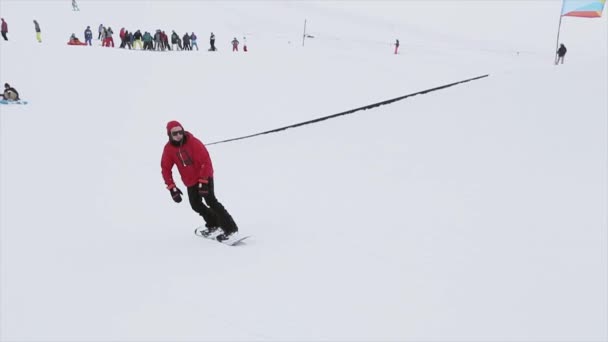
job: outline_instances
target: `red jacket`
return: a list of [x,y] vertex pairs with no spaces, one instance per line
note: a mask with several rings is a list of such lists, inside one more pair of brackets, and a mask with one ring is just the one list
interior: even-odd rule
[[209,177],[213,177],[213,166],[208,152],[204,144],[189,132],[185,132],[185,141],[181,146],[177,146],[169,142],[165,145],[161,161],[162,176],[168,188],[172,188],[175,184],[172,175],[172,169],[174,165],[177,165],[178,170],[185,186],[189,187],[197,184],[200,179],[208,180]]
[[4,21],[3,20],[1,26],[0,31],[2,32],[6,32],[8,33],[7,23]]

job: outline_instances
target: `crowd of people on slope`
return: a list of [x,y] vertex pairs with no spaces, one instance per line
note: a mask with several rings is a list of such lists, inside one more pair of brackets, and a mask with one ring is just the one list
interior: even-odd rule
[[[163,30],[158,29],[153,33],[146,31],[142,33],[139,29],[134,32],[130,31],[123,27],[119,32],[120,43],[119,48],[137,49],[155,51],[186,51],[199,50],[198,39],[197,35],[193,32],[186,32],[182,37],[173,29],[170,36]],[[114,36],[114,32],[112,28],[100,24],[97,31],[98,33],[97,40],[101,40],[101,47],[115,47]],[[70,34],[67,45],[93,45],[93,32],[90,26],[87,26],[84,32],[84,41],[81,41],[75,33]],[[4,40],[8,42],[8,25],[4,18],[0,18],[1,20],[0,32]],[[42,41],[42,34],[40,25],[37,20],[33,20],[36,39],[40,44]],[[210,46],[208,51],[217,51],[215,34],[211,32],[209,39]],[[232,51],[239,51],[240,42],[235,36],[231,42],[232,47]],[[248,50],[245,37],[243,37],[243,51],[247,52]]]
[[[163,30],[159,29],[155,30],[154,34],[148,31],[143,32],[138,28],[134,33],[123,27],[119,32],[120,43],[119,48],[137,49],[141,50],[160,51],[186,51],[199,50],[198,39],[197,35],[193,32],[186,32],[182,37],[173,29],[170,36]],[[98,28],[98,35],[97,39],[102,41],[102,47],[115,47],[114,38],[114,32],[111,27],[106,27],[101,23]],[[92,45],[92,32],[89,25],[84,32],[85,38],[85,45]],[[217,51],[215,44],[216,39],[215,35],[212,31],[209,37],[210,46],[208,51]],[[238,51],[238,47],[240,43],[235,37],[232,41],[233,51]],[[244,37],[244,51],[247,52],[246,38]]]

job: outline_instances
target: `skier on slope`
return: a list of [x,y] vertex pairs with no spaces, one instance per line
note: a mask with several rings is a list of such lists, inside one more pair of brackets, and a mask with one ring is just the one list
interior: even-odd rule
[[182,191],[176,186],[172,176],[172,169],[175,164],[187,189],[190,204],[193,210],[203,217],[207,228],[202,234],[208,237],[223,230],[216,238],[220,242],[228,240],[238,232],[238,227],[229,213],[217,199],[214,192],[213,167],[209,154],[204,144],[189,132],[185,131],[182,125],[176,121],[170,121],[165,128],[169,139],[164,148],[161,160],[162,175],[173,200],[177,203],[181,202]]

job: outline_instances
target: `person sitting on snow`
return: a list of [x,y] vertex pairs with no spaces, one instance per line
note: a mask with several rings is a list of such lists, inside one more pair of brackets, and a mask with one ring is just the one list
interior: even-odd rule
[[7,83],[5,83],[4,86],[5,88],[3,94],[0,94],[1,95],[3,99],[7,100],[16,101],[20,100],[19,95],[19,94],[16,89],[12,87]]
[[85,43],[80,41],[76,36],[73,32],[69,39],[68,45],[74,45],[83,46],[88,45]]

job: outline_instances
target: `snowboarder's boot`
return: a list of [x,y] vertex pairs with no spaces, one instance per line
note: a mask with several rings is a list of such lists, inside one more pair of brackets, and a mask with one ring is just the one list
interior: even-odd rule
[[220,233],[221,234],[222,232],[218,226],[211,226],[207,224],[205,225],[206,229],[202,231],[201,230],[201,235],[208,238],[209,237],[216,234]]
[[223,242],[230,239],[231,238],[236,237],[237,231],[232,232],[219,234],[216,238],[217,241],[222,242]]

